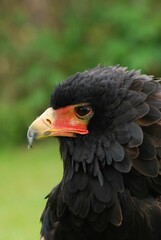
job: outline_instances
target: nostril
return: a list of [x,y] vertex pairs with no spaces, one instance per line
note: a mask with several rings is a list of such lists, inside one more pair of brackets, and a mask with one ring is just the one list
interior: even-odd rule
[[51,125],[51,120],[50,119],[46,119],[47,123]]

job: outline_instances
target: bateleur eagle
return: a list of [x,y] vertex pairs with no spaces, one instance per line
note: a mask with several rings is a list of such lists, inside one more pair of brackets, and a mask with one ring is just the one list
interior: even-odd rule
[[161,86],[158,79],[142,74],[137,71],[118,66],[112,67],[98,67],[81,73],[77,73],[58,85],[51,95],[50,107],[30,125],[27,136],[30,147],[34,140],[52,136],[56,136],[60,143],[60,151],[63,161],[64,173],[61,181],[49,194],[46,206],[41,217],[42,224],[41,239],[50,240],[85,240],[89,239],[96,240],[161,240]]

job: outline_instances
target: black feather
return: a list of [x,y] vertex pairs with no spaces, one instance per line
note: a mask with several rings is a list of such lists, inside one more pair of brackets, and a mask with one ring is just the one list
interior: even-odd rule
[[109,152],[112,158],[115,162],[119,162],[123,160],[125,154],[124,151],[123,147],[116,141],[115,141],[111,144]]
[[161,109],[161,99],[155,96],[150,96],[147,98],[147,102],[148,104],[153,106],[157,108],[157,109]]
[[158,87],[158,83],[154,82],[145,82],[143,86],[142,91],[147,95],[149,95],[153,93]]
[[122,223],[123,218],[121,209],[120,205],[118,201],[118,200],[117,198],[112,208],[111,212],[110,221],[113,225],[118,226],[120,226]]
[[161,126],[157,124],[153,124],[151,125],[143,128],[144,132],[148,133],[151,139],[156,147],[161,147]]
[[152,141],[149,136],[145,133],[144,134],[143,142],[139,147],[139,154],[140,152],[139,158],[145,160],[150,160],[155,158],[156,154],[156,149]]
[[101,202],[105,203],[109,203],[111,200],[113,196],[113,193],[111,185],[106,180],[103,185],[104,186],[100,186],[100,184],[97,179],[93,179],[92,182],[92,189],[91,189],[93,193],[93,194],[96,198],[98,200]]
[[151,105],[149,105],[149,111],[143,118],[138,121],[141,126],[147,126],[157,122],[161,120],[161,114],[159,110],[155,107]]
[[158,175],[159,171],[159,167],[157,158],[156,157],[153,159],[151,159],[151,161],[142,160],[137,158],[132,160],[133,162],[133,167],[142,174],[146,176],[155,177]]
[[144,103],[139,104],[141,105],[136,106],[136,108],[135,108],[137,113],[136,116],[136,120],[141,118],[147,114],[148,114],[148,113],[150,109],[149,110],[149,105],[144,102]]
[[142,143],[143,139],[143,133],[141,128],[135,123],[131,123],[127,125],[129,126],[128,127],[129,133],[131,138],[128,144],[128,147],[131,148],[139,146]]
[[93,195],[91,197],[91,205],[94,212],[98,214],[99,213],[103,212],[106,208],[106,203],[104,203],[100,201]]
[[129,172],[132,166],[132,162],[127,153],[124,158],[121,162],[116,162],[113,164],[114,168],[120,172],[125,173]]
[[130,88],[131,89],[134,91],[140,91],[138,92],[142,91],[142,88],[144,84],[144,81],[140,80],[135,80],[132,84]]

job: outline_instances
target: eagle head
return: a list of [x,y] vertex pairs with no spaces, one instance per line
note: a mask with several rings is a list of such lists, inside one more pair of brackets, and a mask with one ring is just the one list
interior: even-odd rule
[[[118,227],[122,222],[122,214],[120,205],[118,199],[120,194],[124,191],[125,185],[129,185],[123,175],[130,172],[132,168],[140,174],[144,176],[156,177],[159,171],[158,154],[157,147],[161,146],[161,142],[157,136],[157,129],[160,128],[161,112],[161,90],[158,81],[153,80],[153,76],[143,75],[138,71],[132,70],[130,71],[123,67],[117,66],[112,67],[98,67],[81,73],[77,73],[58,85],[51,95],[50,106],[47,110],[30,125],[27,135],[29,144],[31,147],[34,140],[49,137],[58,137],[60,144],[60,151],[63,159],[64,167],[64,172],[63,179],[61,183],[61,194],[53,198],[58,200],[58,218],[63,215],[61,204],[66,204],[74,216],[78,216],[82,219],[89,218],[91,209],[96,214],[103,214],[107,208],[108,219],[101,226],[97,220],[91,224],[99,230],[104,229],[108,221]],[[53,194],[57,195],[57,189]]]

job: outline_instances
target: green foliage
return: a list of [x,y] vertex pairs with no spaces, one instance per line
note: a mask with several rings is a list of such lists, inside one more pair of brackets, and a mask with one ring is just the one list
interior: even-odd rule
[[51,91],[58,82],[63,80],[68,76],[73,73],[97,66],[98,64],[107,65],[119,64],[133,68],[138,68],[149,74],[152,74],[157,76],[161,75],[161,69],[160,65],[161,61],[161,20],[160,9],[161,5],[159,0],[125,1],[116,0],[112,2],[103,0],[85,1],[87,0],[62,2],[57,0],[51,1],[40,1],[37,6],[35,1],[30,1],[24,0],[22,4],[18,0],[13,2],[10,0],[1,2],[0,15],[0,20],[1,24],[0,35],[0,104],[1,112],[0,116],[1,132],[0,144],[16,144],[26,141],[26,130],[31,121],[45,109],[49,105]]

